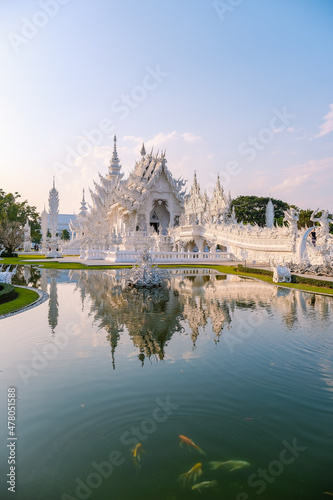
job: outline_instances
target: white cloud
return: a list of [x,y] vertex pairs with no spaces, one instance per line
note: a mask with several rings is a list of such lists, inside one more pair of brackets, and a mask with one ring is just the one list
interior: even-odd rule
[[194,142],[202,139],[200,138],[202,137],[194,135],[190,132],[186,132],[182,134],[182,138],[187,142]]
[[[332,203],[331,199],[330,188],[333,184],[333,157],[330,157],[317,160],[310,160],[305,163],[292,166],[293,167],[282,169],[281,174],[282,182],[270,188],[275,196],[285,200],[291,199],[290,203],[295,203],[301,207],[304,208],[314,204],[316,205],[320,204],[323,208],[330,205],[330,210],[332,210]],[[292,198],[298,198],[293,200]]]
[[324,117],[324,122],[320,127],[320,132],[316,135],[313,137],[317,138],[321,137],[330,133],[333,132],[333,103],[331,104],[330,105],[330,110]]

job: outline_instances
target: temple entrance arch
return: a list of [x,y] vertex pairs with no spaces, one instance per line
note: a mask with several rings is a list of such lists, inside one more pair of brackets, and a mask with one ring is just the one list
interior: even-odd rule
[[170,215],[169,211],[167,207],[167,201],[162,199],[155,199],[153,203],[152,209],[150,213],[150,226],[152,226],[156,232],[163,235],[167,235],[167,228],[170,223]]

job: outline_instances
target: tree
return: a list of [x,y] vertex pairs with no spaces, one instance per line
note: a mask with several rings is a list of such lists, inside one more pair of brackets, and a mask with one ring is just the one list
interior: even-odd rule
[[41,239],[39,216],[36,207],[30,206],[26,200],[22,202],[17,200],[21,197],[16,191],[14,194],[10,193],[7,194],[0,188],[0,223],[5,220],[15,222],[19,222],[23,226],[24,226],[28,218],[31,229],[31,238],[34,243],[39,243]]
[[0,222],[0,245],[3,245],[5,247],[5,251],[12,254],[19,245],[23,242],[24,238],[24,231],[23,227],[21,223],[17,221],[10,221],[7,219],[5,219]]
[[[266,207],[270,197],[244,196],[240,196],[232,201],[231,208],[234,207],[236,216],[238,222],[242,221],[247,224],[256,224],[263,227],[266,223]],[[274,220],[279,225],[283,224],[284,211],[290,207],[287,203],[277,199],[271,198],[274,208]]]
[[68,230],[67,229],[63,229],[65,230],[62,230],[61,237],[62,240],[66,241],[70,240],[70,235]]

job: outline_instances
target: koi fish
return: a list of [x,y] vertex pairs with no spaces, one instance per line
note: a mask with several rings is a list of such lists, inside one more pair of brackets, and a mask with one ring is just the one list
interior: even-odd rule
[[208,455],[200,448],[189,438],[183,435],[179,435],[180,441],[180,447],[182,447],[184,443],[185,444],[189,447],[192,447],[197,450],[200,454],[204,455]]
[[144,451],[142,448],[141,442],[140,444],[139,442],[131,452],[134,460],[140,462],[141,458],[141,454],[145,452]]
[[198,477],[202,474],[202,463],[197,463],[187,472],[180,475],[178,479],[182,481],[184,486],[187,480],[189,481],[193,480],[194,483]]
[[206,488],[213,487],[217,486],[218,482],[215,480],[211,481],[206,481],[196,484],[192,486],[192,490],[198,490],[201,494],[201,489]]
[[140,460],[141,462],[141,454],[144,453],[141,443],[138,443],[135,448],[131,451],[134,465],[138,474],[141,467]]
[[211,470],[215,470],[221,467],[223,467],[227,469],[231,472],[250,465],[248,462],[244,461],[231,460],[225,462],[213,461],[209,462],[208,466],[209,465]]

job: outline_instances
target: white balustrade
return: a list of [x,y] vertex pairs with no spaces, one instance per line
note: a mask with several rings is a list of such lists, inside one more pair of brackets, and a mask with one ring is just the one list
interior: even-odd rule
[[[232,254],[225,252],[161,252],[152,252],[155,263],[200,263],[229,261],[232,260]],[[140,252],[132,251],[128,251],[120,250],[122,251],[105,252],[106,256],[105,257],[108,261],[120,263],[135,263]],[[89,252],[90,256],[91,252]]]

